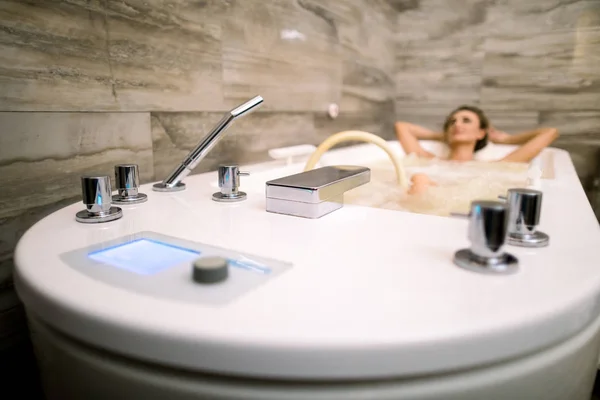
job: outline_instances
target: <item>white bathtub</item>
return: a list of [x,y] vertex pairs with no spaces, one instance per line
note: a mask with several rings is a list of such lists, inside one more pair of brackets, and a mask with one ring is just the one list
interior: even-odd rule
[[[216,184],[216,172],[187,177],[185,192],[155,193],[148,184],[141,187],[149,202],[124,208],[124,217],[111,223],[88,225],[75,222],[73,215],[84,207],[80,202],[64,208],[38,222],[23,236],[16,250],[16,288],[26,306],[49,399],[161,398],[178,399],[517,399],[589,399],[600,345],[600,230],[566,151],[548,148],[541,157],[548,178],[541,181],[544,195],[540,229],[550,235],[550,247],[537,249],[505,248],[521,260],[518,274],[492,277],[463,270],[452,263],[454,251],[469,246],[465,220],[347,204],[343,208],[316,220],[266,213],[264,183],[271,179],[302,171],[304,161],[288,165],[276,162],[244,166],[253,175],[242,178],[241,189],[248,193],[247,201],[225,205],[211,200]],[[103,264],[89,263],[87,253],[141,237],[160,238],[179,246],[250,257],[273,267],[270,277],[239,268],[230,268],[230,280],[209,288],[192,282],[189,262],[183,262],[155,275],[141,276]],[[372,144],[330,151],[320,164],[368,164],[388,157]],[[496,151],[510,151],[509,147],[499,146]]]

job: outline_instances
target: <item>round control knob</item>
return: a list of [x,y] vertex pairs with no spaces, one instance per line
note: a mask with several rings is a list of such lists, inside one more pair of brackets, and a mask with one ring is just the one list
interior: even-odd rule
[[82,196],[86,209],[81,211],[76,214],[76,221],[84,223],[95,223],[112,221],[122,217],[122,212],[121,208],[111,206],[112,199],[111,192],[112,192],[110,178],[102,175],[90,175],[81,177]]
[[216,283],[225,280],[228,276],[228,260],[222,257],[203,257],[194,261],[193,266],[193,280],[199,283]]

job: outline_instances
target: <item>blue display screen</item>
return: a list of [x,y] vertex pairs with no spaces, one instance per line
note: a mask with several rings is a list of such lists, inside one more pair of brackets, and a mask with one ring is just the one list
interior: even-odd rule
[[92,252],[88,256],[93,260],[142,275],[147,275],[154,274],[181,263],[192,260],[198,257],[201,252],[149,239],[143,238],[108,248]]

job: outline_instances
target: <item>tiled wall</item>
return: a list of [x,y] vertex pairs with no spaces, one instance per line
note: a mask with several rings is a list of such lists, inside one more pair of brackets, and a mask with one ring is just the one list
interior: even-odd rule
[[562,134],[555,146],[569,150],[588,195],[600,218],[600,0],[391,0],[397,12],[395,81],[396,85],[396,117],[439,129],[446,114],[462,103],[478,105],[484,109],[498,128],[513,133],[543,125],[557,127]]
[[[88,172],[112,173],[114,163],[137,162],[144,182],[163,178],[221,117],[223,112],[259,93],[266,100],[260,110],[234,123],[225,138],[194,171],[214,170],[220,162],[246,163],[268,159],[267,149],[303,143],[317,144],[333,133],[347,129],[361,129],[393,139],[394,9],[384,0],[210,0],[206,1],[84,0],[26,2],[19,0],[0,2],[0,285],[12,267],[12,251],[19,237],[34,221],[80,197],[79,175]],[[328,103],[340,104],[340,116],[334,121],[327,116]]]

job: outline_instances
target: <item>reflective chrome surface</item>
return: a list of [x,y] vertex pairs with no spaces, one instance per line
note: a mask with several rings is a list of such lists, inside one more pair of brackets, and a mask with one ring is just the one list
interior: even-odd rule
[[111,194],[112,190],[109,176],[97,175],[81,176],[82,196],[82,200],[86,207],[86,209],[76,213],[76,221],[84,223],[90,223],[107,222],[118,219],[122,217],[122,210],[118,207],[111,206],[112,199]]
[[454,256],[454,263],[461,267],[475,272],[495,274],[509,274],[518,271],[518,260],[512,255],[502,251],[507,235],[509,212],[508,206],[502,202],[490,201],[474,201],[471,205],[471,210],[468,215],[469,219],[468,237],[471,242],[471,248],[459,250]]
[[343,193],[369,182],[371,173],[369,168],[358,166],[340,166],[328,166],[300,173],[269,181],[266,184],[266,211],[276,213],[309,218],[319,218],[343,206]]
[[247,176],[251,174],[244,172],[240,172],[238,165],[221,165],[218,170],[218,184],[222,191],[213,194],[213,200],[221,202],[235,202],[245,200],[247,196],[246,193],[238,190],[240,185],[240,176]]
[[261,95],[256,97],[228,112],[221,120],[200,142],[184,159],[180,165],[176,167],[168,177],[161,182],[154,185],[153,190],[161,192],[172,191],[177,191],[185,189],[185,185],[181,182],[199,163],[222,138],[226,130],[235,119],[244,115],[256,109],[263,101]]
[[115,204],[137,204],[147,201],[147,195],[138,191],[139,185],[139,169],[137,164],[121,164],[115,166],[115,180],[118,193],[112,197],[112,202]]
[[549,245],[549,236],[543,232],[537,231],[537,225],[539,224],[543,195],[541,191],[522,188],[514,188],[508,190],[506,198],[510,211],[508,231],[508,243],[512,245],[524,247],[543,247]]

